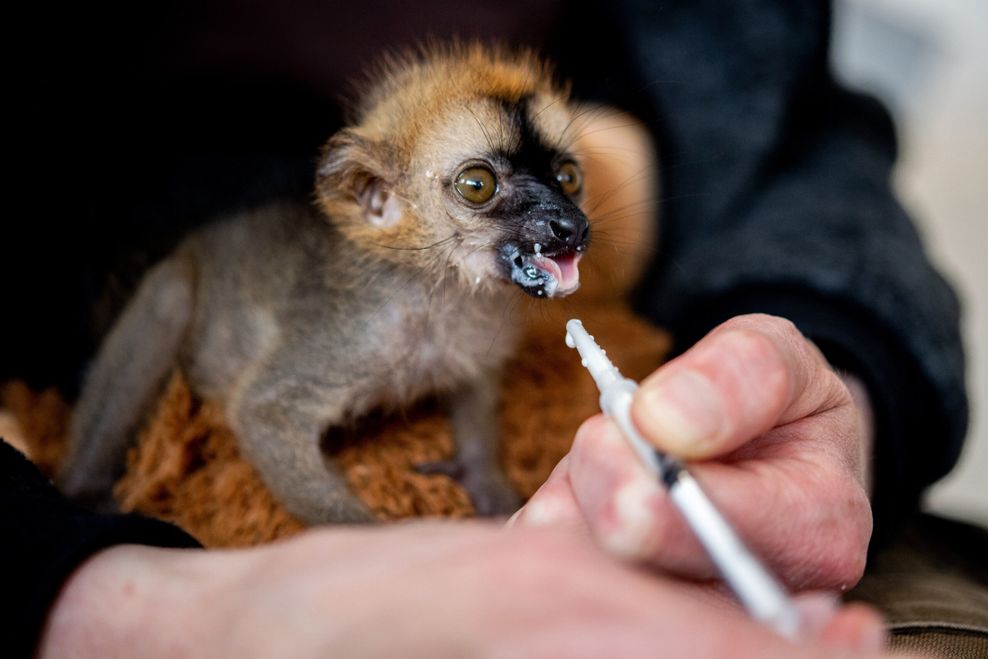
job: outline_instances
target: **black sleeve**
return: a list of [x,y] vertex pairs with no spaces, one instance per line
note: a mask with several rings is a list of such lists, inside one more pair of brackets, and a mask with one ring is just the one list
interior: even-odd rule
[[620,18],[657,138],[663,173],[661,235],[657,259],[639,293],[640,309],[655,321],[672,329],[682,350],[719,322],[738,313],[762,311],[790,318],[838,364],[865,379],[875,403],[878,424],[875,511],[879,530],[915,508],[920,491],[954,465],[966,430],[967,406],[957,298],[926,257],[917,231],[892,194],[889,178],[895,157],[895,133],[886,111],[872,99],[843,90],[833,79],[828,62],[830,7],[820,0],[673,0],[659,3],[629,0],[620,5]]
[[68,577],[84,560],[101,549],[121,543],[135,543],[165,547],[187,548],[200,546],[193,538],[170,524],[134,515],[100,515],[85,511],[68,503],[25,457],[4,441],[0,440],[0,563],[4,575],[3,586],[0,590],[0,610],[7,611],[3,625],[9,637],[3,640],[4,657],[32,657],[48,611]]

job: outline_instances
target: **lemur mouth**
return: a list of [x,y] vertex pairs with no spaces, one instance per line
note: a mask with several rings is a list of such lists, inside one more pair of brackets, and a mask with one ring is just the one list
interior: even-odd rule
[[534,297],[548,298],[566,296],[579,288],[579,272],[578,265],[582,255],[581,251],[566,249],[551,253],[543,252],[541,244],[535,243],[529,250],[519,245],[508,243],[501,248],[501,259],[508,265],[510,279],[525,292]]

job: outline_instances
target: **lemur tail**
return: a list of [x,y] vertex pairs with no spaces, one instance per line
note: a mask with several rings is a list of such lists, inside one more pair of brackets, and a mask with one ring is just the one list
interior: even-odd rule
[[187,259],[173,257],[155,266],[143,280],[135,296],[123,312],[103,344],[92,366],[73,414],[67,455],[59,474],[58,483],[64,493],[75,500],[104,508],[112,508],[112,486],[122,471],[128,445],[176,364],[179,351],[191,321],[195,294],[195,269]]

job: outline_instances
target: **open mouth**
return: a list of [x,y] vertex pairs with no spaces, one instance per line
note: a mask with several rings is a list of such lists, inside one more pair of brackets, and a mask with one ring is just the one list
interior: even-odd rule
[[508,244],[502,247],[501,256],[508,266],[511,280],[527,293],[535,297],[561,297],[574,292],[579,286],[579,273],[578,264],[583,255],[575,250],[564,250],[551,254],[543,252],[540,244],[535,242],[530,251],[518,245]]

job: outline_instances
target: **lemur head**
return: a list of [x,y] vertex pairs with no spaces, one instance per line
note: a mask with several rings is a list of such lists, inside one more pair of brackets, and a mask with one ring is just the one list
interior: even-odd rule
[[566,90],[554,84],[547,66],[531,53],[511,53],[475,45],[428,49],[418,55],[388,61],[380,68],[357,110],[354,122],[327,142],[318,173],[317,196],[324,210],[350,240],[382,257],[434,270],[438,278],[451,269],[460,275],[465,285],[481,288],[512,282],[533,297],[550,297],[571,294],[579,285],[578,263],[590,240],[590,224],[579,206],[583,187],[580,162],[569,149],[574,137]]

